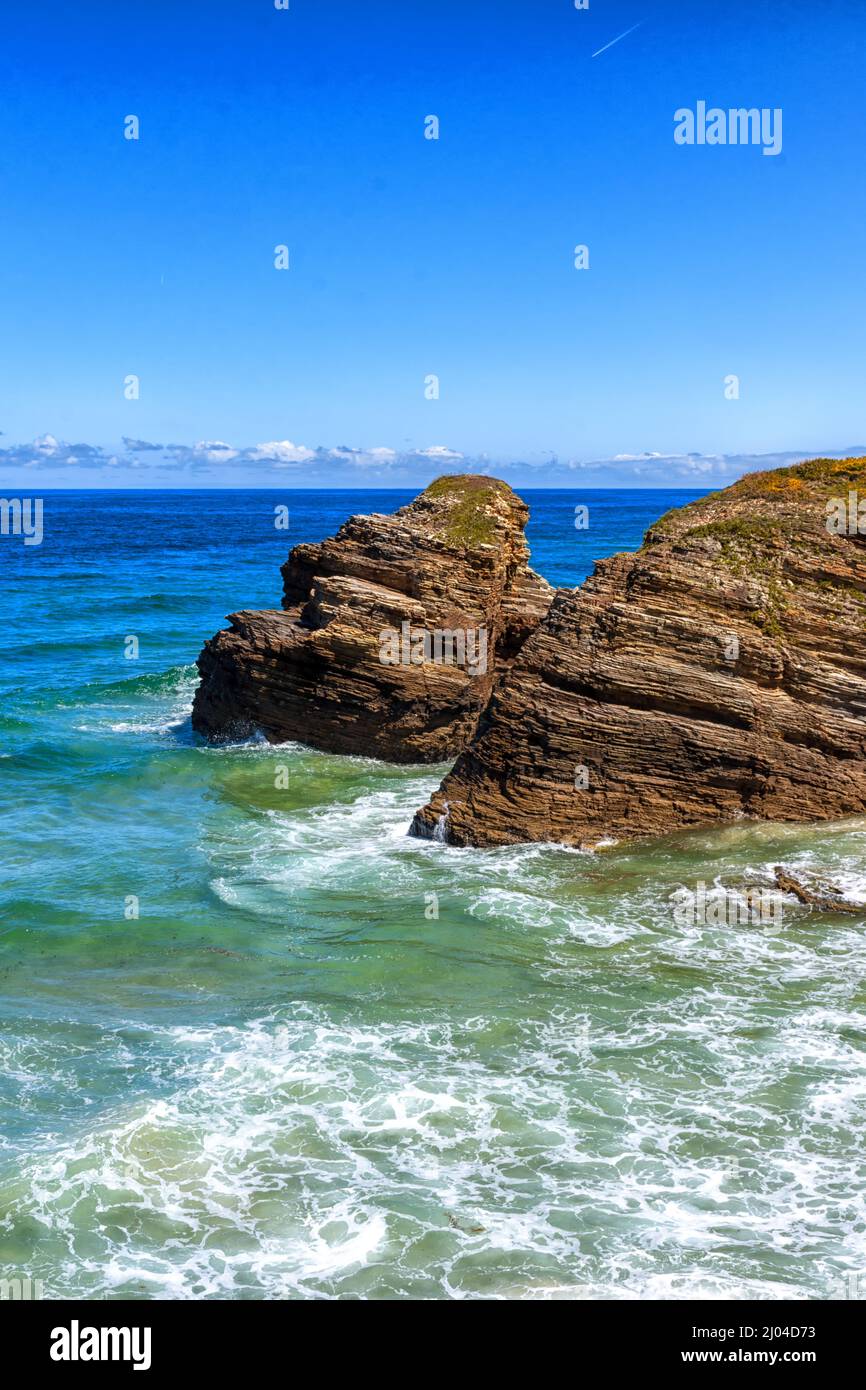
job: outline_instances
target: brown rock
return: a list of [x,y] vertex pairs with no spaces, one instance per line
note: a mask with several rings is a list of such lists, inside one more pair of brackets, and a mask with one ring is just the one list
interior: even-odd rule
[[525,840],[584,845],[745,817],[786,821],[837,818],[866,812],[866,536],[830,533],[828,511],[861,486],[866,531],[866,460],[821,460],[745,478],[731,487],[669,514],[650,530],[640,551],[603,560],[580,591],[559,590],[549,611],[494,692],[477,735],[433,798],[414,818],[413,833],[461,845],[498,845]]
[[866,915],[866,904],[853,903],[846,899],[840,889],[831,883],[820,882],[817,889],[811,888],[785,870],[783,866],[776,866],[774,870],[775,883],[779,890],[796,898],[803,904],[823,911],[843,913],[860,916]]
[[529,510],[504,482],[471,475],[440,478],[412,503],[392,515],[353,516],[330,540],[296,546],[284,568],[284,611],[240,612],[230,615],[231,628],[208,641],[198,661],[202,679],[193,707],[193,727],[210,738],[231,738],[259,730],[272,742],[294,739],[331,752],[372,755],[396,762],[428,762],[456,756],[470,741],[497,675],[513,659],[550,604],[553,589],[529,568],[524,529]]

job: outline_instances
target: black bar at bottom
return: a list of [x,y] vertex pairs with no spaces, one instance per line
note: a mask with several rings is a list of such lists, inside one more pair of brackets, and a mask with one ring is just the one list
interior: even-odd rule
[[578,1371],[595,1363],[608,1371],[668,1372],[675,1368],[699,1376],[706,1368],[784,1370],[794,1367],[826,1374],[851,1366],[862,1338],[863,1310],[861,1302],[597,1302],[533,1303],[501,1332],[492,1299],[473,1315],[478,1300],[460,1301],[447,1312],[433,1306],[353,1301],[343,1301],[362,1310],[349,1315],[338,1309],[324,1311],[328,1300],[280,1302],[241,1300],[229,1302],[0,1302],[0,1330],[5,1355],[14,1354],[17,1371],[32,1369],[62,1378],[125,1374],[161,1378],[174,1374],[258,1372],[268,1364],[290,1376],[310,1377],[316,1366],[331,1379],[343,1367],[354,1380],[363,1366],[369,1375],[401,1335],[421,1334],[416,1346],[428,1375],[437,1361],[441,1371],[483,1363],[487,1372],[500,1359],[544,1357],[537,1370],[554,1354]]

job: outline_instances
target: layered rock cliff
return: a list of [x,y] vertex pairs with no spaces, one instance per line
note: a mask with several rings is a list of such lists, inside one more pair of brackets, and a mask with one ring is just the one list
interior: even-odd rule
[[194,729],[215,740],[260,731],[271,741],[298,740],[327,751],[377,756],[395,762],[436,761],[456,756],[470,741],[496,678],[514,658],[549,606],[553,589],[529,568],[524,529],[529,510],[506,484],[480,475],[444,476],[395,515],[354,516],[330,540],[296,546],[284,568],[283,611],[243,611],[230,615],[231,627],[208,641],[198,661],[201,678],[193,709]]
[[866,533],[866,459],[820,460],[753,476],[662,518],[648,533],[640,551],[603,560],[580,591],[558,590],[551,608],[495,691],[474,741],[413,824],[414,833],[462,845],[490,846],[519,841],[550,841],[591,846],[609,837],[624,838],[745,817],[779,820],[817,820],[866,813],[866,537],[858,529],[859,486]]

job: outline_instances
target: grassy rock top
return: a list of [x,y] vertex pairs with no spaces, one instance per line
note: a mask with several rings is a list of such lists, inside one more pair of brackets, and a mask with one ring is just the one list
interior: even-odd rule
[[752,583],[758,599],[755,620],[767,636],[782,638],[808,619],[814,629],[819,619],[861,631],[866,623],[866,552],[863,534],[834,531],[827,521],[833,508],[849,509],[849,495],[866,500],[866,457],[839,459],[816,458],[791,467],[749,474],[730,486],[666,514],[647,533],[644,545],[636,558],[649,557],[667,545],[673,558],[699,568],[709,559],[721,572]]
[[781,493],[798,494],[811,492],[824,496],[833,494],[835,489],[843,486],[866,485],[866,457],[852,457],[840,459],[815,458],[793,466],[748,474],[726,490],[730,495],[753,497],[763,496],[771,498]]
[[446,475],[436,480],[404,511],[423,512],[426,524],[450,546],[459,549],[471,549],[496,543],[504,525],[522,529],[528,516],[528,510],[506,482],[483,475],[467,474],[463,475]]
[[860,487],[866,497],[866,457],[840,459],[817,458],[789,467],[749,474],[727,487],[667,513],[646,532],[645,544],[677,540],[713,538],[752,548],[757,544],[771,544],[809,533],[823,542],[827,541],[826,504],[832,497],[846,498],[849,491]]

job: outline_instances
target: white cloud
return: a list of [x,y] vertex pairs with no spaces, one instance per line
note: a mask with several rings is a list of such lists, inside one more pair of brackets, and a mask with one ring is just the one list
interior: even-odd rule
[[247,477],[276,482],[275,473],[294,470],[300,482],[327,488],[359,484],[422,487],[440,473],[455,471],[455,466],[469,471],[508,477],[515,486],[615,486],[703,488],[726,485],[744,473],[792,464],[817,455],[838,457],[866,455],[866,445],[806,451],[782,451],[763,455],[648,451],[592,459],[560,458],[546,450],[543,458],[490,459],[489,454],[467,455],[442,444],[421,448],[361,447],[348,445],[311,447],[285,439],[247,446],[206,439],[193,444],[155,444],[142,439],[124,438],[125,453],[85,443],[69,443],[47,432],[28,443],[0,444],[0,465],[6,470],[17,467],[24,478],[34,471],[67,476],[87,470],[95,479],[99,473],[117,480],[127,469],[162,486],[171,477],[204,481],[220,476],[240,486]]
[[445,446],[441,445],[437,445],[418,451],[418,457],[427,458],[434,460],[453,460],[462,459],[464,455]]
[[305,446],[295,444],[291,441],[285,440],[259,444],[254,448],[245,451],[245,456],[254,461],[269,461],[278,466],[287,466],[308,461],[315,457],[315,451]]
[[199,441],[193,447],[193,453],[213,462],[228,462],[238,457],[238,451],[228,444],[222,441]]
[[105,454],[102,448],[84,443],[70,444],[47,433],[38,437],[28,444],[19,444],[0,449],[0,459],[6,464],[17,464],[23,467],[55,466],[80,464],[86,467],[101,466],[105,460]]
[[33,443],[33,449],[36,453],[46,457],[54,457],[62,453],[66,453],[66,446],[61,445],[59,441],[52,435],[48,433],[36,438]]

